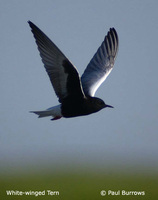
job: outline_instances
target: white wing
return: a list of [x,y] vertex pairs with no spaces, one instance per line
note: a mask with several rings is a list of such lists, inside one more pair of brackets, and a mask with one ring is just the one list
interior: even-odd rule
[[60,103],[63,99],[69,96],[73,97],[83,97],[84,95],[81,84],[80,78],[76,68],[75,67],[65,56],[51,40],[35,25],[31,22],[30,21],[28,22],[31,28],[35,38],[42,61],[47,72],[51,82],[56,94],[59,98]]
[[81,78],[82,85],[85,95],[92,96],[94,96],[96,91],[98,88],[103,82],[109,74],[111,71],[114,65],[114,63],[118,49],[118,36],[116,31],[114,28],[110,28],[109,32],[108,33],[100,47],[98,49],[96,53],[91,60],[84,72]]

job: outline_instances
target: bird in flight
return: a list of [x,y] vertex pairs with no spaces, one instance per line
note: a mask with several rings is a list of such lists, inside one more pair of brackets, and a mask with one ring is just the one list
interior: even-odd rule
[[110,28],[110,29],[101,45],[89,63],[81,77],[80,76],[76,68],[70,61],[50,39],[34,24],[30,21],[28,21],[30,26],[40,53],[41,58],[52,85],[57,96],[60,104],[42,111],[30,111],[38,115],[39,118],[44,117],[53,116],[52,120],[56,120],[62,117],[68,118],[73,117],[88,115],[99,111],[104,108],[108,107],[113,108],[112,106],[105,104],[103,100],[94,96],[96,91],[110,73],[114,65],[114,63],[118,50],[118,36],[116,31],[114,28]]

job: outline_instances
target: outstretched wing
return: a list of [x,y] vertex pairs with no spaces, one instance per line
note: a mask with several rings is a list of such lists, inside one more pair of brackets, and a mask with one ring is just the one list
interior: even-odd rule
[[68,97],[69,96],[79,97],[83,97],[84,95],[81,84],[80,78],[76,68],[75,67],[66,57],[52,41],[35,25],[30,21],[28,21],[28,22],[30,26],[38,47],[42,61],[47,72],[51,82],[56,94],[59,98],[59,102],[62,102],[64,98]]
[[96,53],[91,60],[84,72],[81,78],[82,85],[84,93],[89,96],[94,96],[96,91],[98,88],[103,82],[109,74],[111,71],[114,65],[114,63],[118,49],[118,36],[116,31],[114,28],[110,28],[109,32],[108,33],[103,42],[99,48]]

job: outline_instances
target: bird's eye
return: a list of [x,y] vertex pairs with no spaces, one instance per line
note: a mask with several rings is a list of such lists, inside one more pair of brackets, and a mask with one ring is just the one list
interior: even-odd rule
[[99,102],[100,105],[104,105],[104,102],[102,101]]

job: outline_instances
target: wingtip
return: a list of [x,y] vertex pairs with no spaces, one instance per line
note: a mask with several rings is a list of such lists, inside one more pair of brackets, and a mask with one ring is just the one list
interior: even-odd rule
[[119,43],[119,40],[117,32],[115,28],[113,27],[111,27],[108,32],[106,36],[105,37],[104,42],[105,40],[105,44],[106,42],[108,47],[108,44],[112,50],[112,48],[113,46],[115,54],[116,55],[117,55]]
[[38,28],[34,23],[29,20],[27,21],[29,25],[31,28],[32,29]]
[[115,35],[118,42],[118,35],[116,30],[113,26],[112,29],[111,27],[109,33],[111,33]]
[[31,28],[32,30],[34,25],[29,19],[28,21],[27,21],[29,25]]
[[112,28],[110,28],[108,33],[110,34],[111,33],[115,33],[113,34],[118,35],[116,30],[113,26]]
[[26,22],[30,25],[32,22],[29,20]]
[[112,28],[111,26],[110,31],[116,31],[116,30],[113,26]]
[[111,27],[108,32],[104,39],[105,42],[106,38],[110,36],[111,35],[115,35],[115,36],[118,42],[118,35],[116,29],[113,27]]

